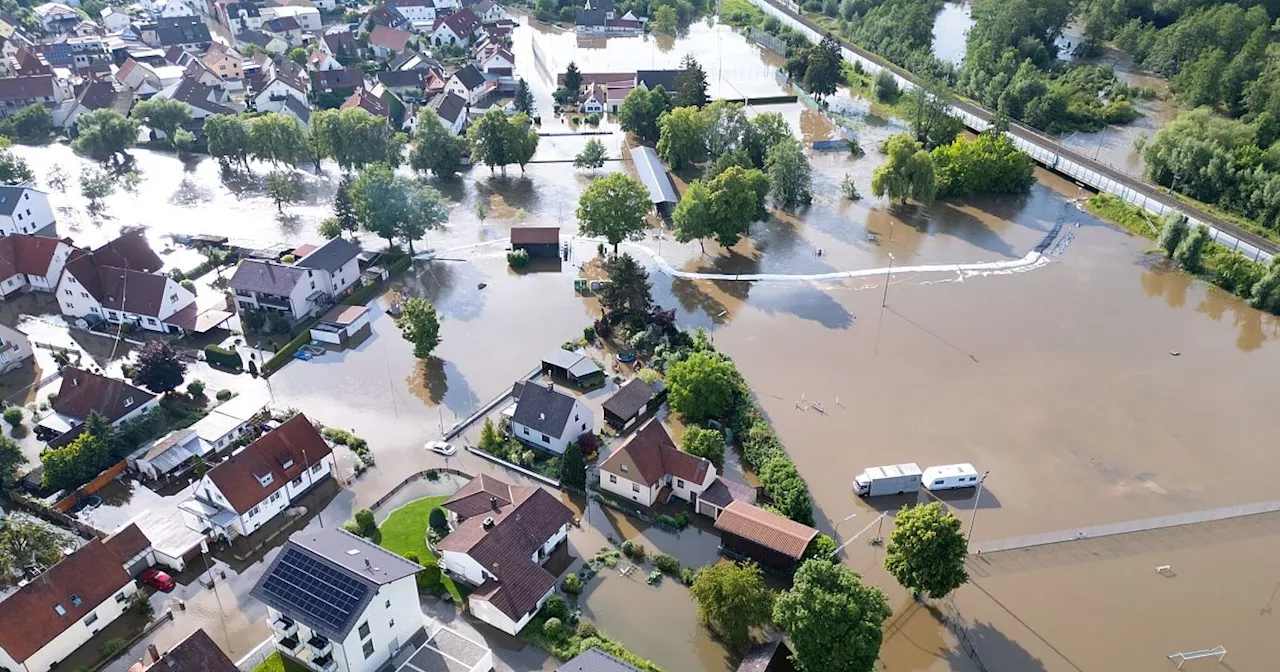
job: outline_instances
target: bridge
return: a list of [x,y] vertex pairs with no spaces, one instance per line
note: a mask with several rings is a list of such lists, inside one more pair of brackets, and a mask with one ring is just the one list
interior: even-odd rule
[[[1217,216],[1182,201],[1153,185],[1091,159],[1062,145],[1044,134],[1024,124],[1010,120],[1008,134],[1018,148],[1045,167],[1100,192],[1110,193],[1157,216],[1173,211],[1182,213],[1191,225],[1203,224],[1210,228],[1212,240],[1257,262],[1268,263],[1280,250],[1280,246]],[[841,46],[844,58],[852,62],[857,62],[874,75],[884,68],[895,76],[903,90],[917,87],[913,75],[879,56],[849,43],[833,34]],[[748,0],[755,6],[805,35],[815,42],[820,42],[827,32],[791,7],[768,0]],[[950,111],[975,133],[985,131],[996,114],[972,102],[949,95]]]

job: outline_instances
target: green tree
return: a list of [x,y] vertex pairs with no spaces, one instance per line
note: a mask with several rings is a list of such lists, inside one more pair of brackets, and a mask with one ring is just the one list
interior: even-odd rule
[[630,255],[623,253],[604,262],[604,268],[610,280],[600,292],[600,303],[605,312],[626,311],[633,315],[648,314],[653,305],[652,289],[647,270]]
[[904,203],[910,197],[922,202],[928,202],[934,198],[937,189],[936,178],[932,157],[924,150],[920,144],[907,134],[896,134],[886,141],[885,146],[888,157],[887,161],[873,172],[872,191],[876,197],[887,196],[890,200],[897,199]]
[[667,372],[670,405],[688,421],[700,423],[724,418],[737,402],[743,383],[741,376],[732,362],[726,361],[714,352],[700,351],[692,353],[684,359],[669,366]]
[[363,168],[351,187],[350,195],[354,211],[363,228],[391,242],[398,237],[406,241],[412,254],[414,241],[420,239],[426,231],[440,228],[447,219],[448,211],[443,198],[436,190],[406,177],[396,174],[388,164],[376,163]]
[[750,132],[751,127],[742,104],[725,101],[716,101],[703,108],[705,135],[705,146],[708,156],[716,158],[742,147]]
[[577,100],[582,88],[582,76],[575,62],[570,61],[566,69],[563,82],[563,86],[571,92],[574,96],[574,100]]
[[891,103],[896,101],[901,92],[897,79],[888,68],[882,68],[874,80],[874,92],[877,100],[887,103]]
[[95,20],[101,19],[101,11],[109,6],[106,0],[85,0],[80,6],[81,10],[85,12],[89,17]]
[[673,170],[681,170],[687,165],[701,159],[705,153],[706,133],[705,119],[697,107],[677,107],[662,116],[659,122],[659,139],[657,145],[659,157],[670,164]]
[[915,596],[926,594],[930,597],[940,599],[967,583],[969,578],[964,564],[967,556],[967,540],[961,531],[961,521],[936,501],[923,506],[903,507],[894,520],[894,526],[884,559],[884,567],[905,588]]
[[307,62],[308,56],[307,50],[302,47],[296,47],[289,50],[287,54],[288,59],[299,65],[305,66]]
[[581,448],[577,442],[570,442],[566,448],[560,460],[558,467],[558,478],[564,484],[580,490],[585,490],[586,486],[587,466]]
[[78,133],[72,144],[74,150],[99,162],[115,164],[125,157],[127,149],[135,144],[137,136],[137,122],[126,118],[114,110],[107,108],[88,113],[78,117],[76,125]]
[[817,47],[809,55],[807,68],[804,77],[804,83],[806,88],[816,99],[821,100],[835,93],[837,87],[843,80],[843,57],[839,46],[831,36],[827,35]]
[[810,526],[814,524],[811,496],[807,485],[792,462],[784,456],[776,455],[765,462],[759,471],[760,480],[774,507],[783,515],[797,522]]
[[295,117],[270,112],[250,119],[250,155],[259,160],[269,162],[274,166],[284,165],[295,166],[298,160],[308,149],[305,129]]
[[449,210],[446,200],[442,194],[434,188],[397,175],[396,183],[403,190],[406,203],[406,208],[396,227],[396,235],[408,245],[410,255],[414,250],[414,242],[423,238],[427,232],[442,229],[449,217]]
[[765,165],[765,158],[769,149],[785,139],[793,137],[790,127],[785,119],[779,112],[767,112],[758,114],[749,119],[742,143],[752,166],[762,169]]
[[784,592],[775,600],[772,616],[774,623],[789,634],[793,650],[793,661],[800,672],[820,672],[830,670],[849,672],[871,672],[874,668],[883,639],[883,625],[892,613],[885,595],[877,588],[863,585],[860,576],[843,565],[819,559],[811,559],[804,562],[794,576],[792,588]]
[[[0,136],[0,184],[13,185],[33,182],[36,178],[25,160],[15,154],[12,149],[12,144],[9,138]],[[50,186],[54,186],[53,178],[50,178]]]
[[760,568],[752,562],[738,563],[721,560],[715,564],[701,567],[689,589],[698,606],[699,620],[725,641],[731,651],[742,653],[750,643],[750,632],[752,628],[763,627],[769,623],[774,601],[773,594],[765,584]]
[[835,556],[839,548],[835,540],[831,537],[825,534],[820,533],[811,540],[804,553],[804,559],[814,558],[835,563],[837,560]]
[[703,181],[699,180],[690,183],[684,195],[677,204],[673,214],[674,236],[678,242],[685,243],[696,240],[700,243],[701,250],[705,253],[704,240],[715,236],[718,222],[714,199],[711,191]]
[[1207,226],[1200,224],[1191,230],[1179,244],[1175,250],[1173,257],[1182,267],[1191,272],[1198,273],[1204,270],[1203,258],[1205,250],[1211,241],[1210,232]]
[[679,27],[679,16],[677,11],[671,5],[661,5],[655,10],[651,25],[652,32],[670,35],[675,35]]
[[21,449],[13,440],[7,437],[0,436],[0,490],[9,488],[16,481],[19,471],[28,461]]
[[242,165],[247,170],[251,144],[249,124],[237,114],[216,114],[205,118],[203,128],[206,137],[208,152],[226,166],[233,163]]
[[492,172],[495,167],[500,167],[504,175],[508,164],[519,163],[522,168],[531,159],[537,144],[536,133],[528,125],[528,119],[522,113],[509,118],[499,109],[491,108],[468,129],[468,140],[470,144],[472,160],[488,166]]
[[185,377],[187,366],[168,341],[149,341],[140,351],[133,369],[133,377],[134,381],[157,393],[165,393],[175,389],[181,385]]
[[478,443],[478,447],[487,452],[496,454],[500,452],[505,441],[490,418],[486,417],[482,427],[480,438]]
[[595,138],[591,138],[585,144],[582,151],[574,158],[574,168],[590,168],[593,172],[602,167],[607,159],[607,151],[603,143],[599,140]]
[[723,469],[723,463],[725,448],[725,439],[722,433],[713,429],[707,429],[694,425],[687,428],[681,438],[681,449],[685,452],[709,460],[718,470]]
[[618,118],[621,128],[625,131],[633,133],[639,139],[648,143],[656,143],[660,137],[658,124],[662,114],[670,110],[672,106],[670,97],[660,84],[652,89],[641,87],[633,89],[627,96],[619,107]]
[[439,322],[435,308],[423,298],[412,297],[405,300],[402,305],[402,315],[394,321],[400,329],[404,338],[414,345],[414,356],[419,359],[428,359],[439,343]]
[[774,145],[767,153],[766,163],[771,195],[775,203],[783,208],[792,208],[810,203],[812,199],[811,192],[811,166],[799,141],[793,138],[787,138]]
[[433,507],[428,516],[428,520],[430,528],[443,535],[449,532],[447,517],[443,508],[439,507]]
[[762,171],[733,165],[706,182],[697,181],[691,184],[673,213],[674,234],[677,240],[683,242],[698,240],[701,246],[705,238],[711,237],[726,248],[731,247],[748,232],[751,223],[765,216],[764,200],[769,188],[769,181]]
[[1016,148],[1009,137],[1001,133],[984,132],[974,139],[958,138],[951,144],[937,147],[930,152],[936,170],[937,198],[961,197],[981,193],[1026,193],[1034,182],[1034,165],[1030,157]]
[[44,104],[32,104],[23,108],[7,120],[7,126],[15,139],[21,142],[31,144],[45,143],[56,130],[52,114]]
[[343,171],[349,171],[377,163],[399,164],[398,147],[396,136],[384,118],[375,116],[359,107],[337,110],[321,110],[311,115],[311,132],[315,137],[313,144],[316,150],[324,156],[332,157]]
[[523,78],[518,78],[513,103],[515,109],[528,115],[533,115],[535,103],[534,97],[527,83]]
[[606,237],[616,256],[620,242],[624,240],[637,240],[642,237],[646,227],[646,216],[651,207],[647,191],[634,179],[622,173],[611,173],[592,182],[581,194],[576,212],[579,223],[579,232],[586,236]]
[[302,188],[292,175],[279,171],[273,171],[266,176],[265,185],[265,192],[276,204],[279,212],[283,213],[283,205],[287,203],[294,203],[302,197]]
[[86,166],[81,169],[80,182],[81,195],[89,201],[89,209],[94,210],[101,208],[102,200],[110,196],[115,191],[115,183],[110,174],[99,168]]
[[360,220],[356,212],[351,195],[352,181],[349,175],[344,174],[341,178],[335,193],[335,197],[333,205],[333,216],[337,223],[340,231],[349,233],[354,237],[360,228]]
[[519,113],[507,119],[506,140],[510,160],[519,165],[523,174],[527,164],[531,161],[536,152],[540,139],[528,118],[524,113]]
[[167,98],[154,97],[138,103],[132,109],[131,116],[146,126],[163,134],[170,146],[175,146],[177,130],[191,120],[191,109],[189,105],[178,100]]
[[[0,565],[8,566],[0,569],[14,570],[42,570],[52,566],[64,558],[65,549],[75,544],[69,537],[42,523],[13,517],[4,519],[0,534]],[[9,582],[12,575],[10,571],[2,571],[0,581]]]
[[1163,217],[1161,230],[1157,242],[1158,246],[1165,251],[1166,256],[1172,258],[1179,246],[1187,235],[1190,229],[1185,216],[1175,211],[1171,211]]
[[942,86],[925,83],[908,92],[903,107],[907,108],[913,135],[927,150],[952,143],[964,129],[963,122],[951,113],[950,101],[942,92]]
[[[692,54],[686,54],[681,63],[681,69],[677,75],[675,81],[676,90],[673,94],[673,104],[677,107],[693,107],[700,108],[708,103],[707,91],[708,87],[706,74],[701,65]],[[655,14],[655,22],[662,11],[660,7],[659,12]],[[673,31],[659,31],[674,34]]]
[[109,441],[91,431],[86,430],[67,446],[46,451],[41,456],[41,461],[44,468],[42,479],[42,487],[52,490],[75,488],[87,482],[109,466],[114,461]]
[[318,226],[318,232],[325,238],[330,240],[338,238],[342,236],[344,232],[336,217],[330,216],[323,219]]

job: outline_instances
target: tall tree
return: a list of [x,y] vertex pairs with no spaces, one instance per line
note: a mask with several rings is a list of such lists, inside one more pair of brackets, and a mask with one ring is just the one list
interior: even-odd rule
[[808,159],[799,141],[794,138],[786,138],[773,146],[767,153],[766,163],[770,186],[770,192],[774,202],[780,207],[788,209],[807,204],[812,201],[811,188],[812,170]]
[[415,144],[409,156],[409,166],[418,173],[432,172],[437,178],[446,179],[454,177],[460,168],[465,149],[464,142],[445,126],[434,109],[425,106],[418,114],[414,130]]
[[842,69],[843,57],[839,46],[831,35],[826,35],[818,46],[811,51],[808,60],[808,65],[804,77],[804,84],[809,91],[816,99],[821,100],[835,93],[838,85],[843,79]]
[[784,139],[793,137],[790,127],[780,113],[774,112],[759,113],[749,120],[742,141],[742,145],[746,150],[752,165],[758,168],[764,168],[767,151]]
[[1182,267],[1193,273],[1200,273],[1203,269],[1203,255],[1211,240],[1209,228],[1203,224],[1199,224],[1188,233],[1175,250],[1173,257]]
[[349,233],[354,237],[360,228],[360,221],[355,210],[351,195],[352,181],[349,175],[343,174],[336,190],[333,206],[334,217],[341,231]]
[[414,241],[419,239],[429,230],[440,229],[448,217],[448,210],[443,197],[438,191],[409,178],[396,174],[387,163],[375,163],[364,168],[352,185],[350,192],[354,210],[364,229],[387,240],[391,244],[397,237],[406,242],[412,254]]
[[280,171],[273,171],[267,175],[265,183],[265,190],[267,194],[276,204],[279,212],[283,213],[283,204],[296,202],[302,196],[302,188],[292,176]]
[[529,115],[533,115],[535,102],[534,97],[527,83],[523,78],[518,78],[513,103],[515,110]]
[[345,172],[376,163],[399,163],[397,137],[384,118],[373,115],[359,107],[337,110],[322,110],[313,114],[310,121],[318,150],[325,156],[331,156]]
[[13,440],[7,437],[0,436],[0,490],[8,489],[16,481],[18,472],[28,461],[21,449]]
[[670,97],[662,86],[658,85],[651,89],[639,87],[629,93],[619,108],[618,117],[620,125],[624,131],[631,132],[644,142],[655,143],[659,138],[659,118],[672,107]]
[[558,476],[561,483],[571,486],[579,490],[585,490],[586,485],[587,467],[581,448],[576,441],[568,444],[559,462]]
[[933,159],[914,138],[906,134],[895,134],[884,143],[888,160],[873,172],[872,191],[876,197],[886,196],[892,200],[897,199],[904,203],[909,197],[924,202],[931,201],[935,196],[937,187]]
[[511,161],[519,165],[523,174],[527,164],[531,161],[535,154],[540,139],[527,116],[523,113],[518,113],[507,120],[507,136],[506,141]]
[[[33,182],[36,177],[25,160],[14,153],[12,149],[12,142],[6,137],[0,136],[0,184],[13,185]],[[55,186],[55,178],[51,176],[47,179],[50,186]]]
[[707,90],[708,86],[706,74],[701,65],[692,54],[687,54],[682,61],[681,68],[675,79],[676,90],[673,95],[673,104],[678,107],[686,107],[690,106],[700,108],[708,102]]
[[951,113],[951,104],[940,84],[935,84],[927,80],[921,85],[907,93],[906,107],[915,139],[927,149],[949,144],[964,130],[963,122]]
[[698,240],[702,246],[703,239],[711,237],[726,248],[734,246],[749,230],[751,223],[765,217],[764,200],[769,188],[769,180],[760,170],[731,165],[710,180],[693,182],[673,213],[674,234],[679,242]]
[[[64,558],[66,548],[74,544],[70,538],[46,524],[14,517],[9,517],[3,521],[3,526],[0,530],[0,557],[9,570],[17,570],[22,571],[47,569]],[[13,575],[10,571],[0,572],[0,581],[8,583]]]
[[295,117],[272,112],[253,118],[250,122],[250,153],[253,157],[270,163],[274,166],[284,165],[295,166],[300,157],[307,151],[306,130]]
[[28,144],[38,144],[46,142],[56,130],[53,117],[48,107],[42,104],[31,104],[23,108],[7,120],[6,132],[11,133],[13,138]]
[[500,167],[505,175],[506,165],[513,163],[514,148],[511,146],[513,137],[507,117],[500,109],[491,108],[470,127],[467,132],[473,162],[481,163],[488,166],[492,173],[495,167]]
[[575,157],[573,165],[577,168],[590,168],[593,172],[602,167],[607,159],[607,151],[604,145],[599,139],[591,138],[585,144],[582,151]]
[[701,249],[705,253],[704,239],[714,237],[717,226],[717,219],[713,194],[704,181],[696,180],[690,184],[674,210],[673,217],[674,236],[678,242],[685,243],[695,240],[699,242]]
[[574,94],[576,100],[581,91],[582,83],[582,76],[575,62],[571,61],[568,65],[565,72],[563,84],[568,90]]
[[251,143],[249,125],[237,114],[216,114],[205,118],[203,125],[209,154],[217,158],[224,167],[231,163],[240,164],[247,169]]
[[114,164],[127,156],[126,150],[135,144],[137,137],[137,122],[126,118],[114,110],[107,108],[93,111],[79,117],[76,123],[78,134],[72,145],[74,150],[101,162]]
[[603,267],[610,280],[600,292],[600,304],[606,312],[625,311],[633,315],[648,314],[653,305],[652,289],[647,270],[628,254],[622,254],[606,261]]
[[699,351],[691,354],[684,359],[668,366],[667,377],[670,406],[690,422],[700,422],[723,419],[736,403],[742,384],[742,378],[733,363],[723,359],[715,352]]
[[765,585],[760,568],[752,562],[738,563],[727,561],[721,561],[699,569],[690,590],[698,606],[699,619],[724,640],[732,651],[741,653],[750,645],[750,629],[768,625],[773,607],[773,594]]
[[884,559],[884,567],[905,588],[915,596],[926,594],[932,598],[941,599],[966,583],[969,579],[965,566],[967,551],[967,540],[961,531],[961,521],[937,501],[922,506],[904,507],[894,519],[894,527]]
[[669,35],[675,35],[679,27],[679,15],[676,9],[669,5],[662,5],[657,7],[654,11],[651,27],[653,32]]
[[134,381],[155,392],[162,393],[172,391],[181,385],[185,377],[187,367],[168,341],[149,341],[139,352],[134,369]]
[[704,458],[711,462],[718,470],[722,470],[725,450],[725,436],[717,430],[703,428],[693,424],[687,428],[681,438],[680,446],[683,451],[692,455]]
[[611,173],[592,182],[580,195],[577,212],[580,233],[587,236],[598,236],[607,238],[616,256],[620,242],[630,239],[637,240],[642,237],[646,227],[646,216],[651,207],[647,191],[634,179],[622,173]]
[[660,133],[657,148],[660,158],[670,164],[673,170],[681,170],[687,165],[702,159],[705,153],[706,133],[705,118],[696,107],[676,107],[661,117],[659,123]]
[[428,231],[441,229],[448,220],[449,208],[443,195],[434,188],[397,175],[397,182],[406,191],[407,210],[396,225],[396,235],[407,244],[411,255],[414,251],[414,242],[423,238]]
[[844,566],[815,558],[805,561],[794,576],[792,588],[782,593],[775,601],[772,614],[774,623],[789,634],[793,647],[793,661],[801,672],[820,672],[828,670],[840,670],[846,672],[871,672],[874,668],[883,639],[883,623],[893,614],[885,595],[878,588],[862,585],[861,576]]
[[177,130],[191,120],[191,108],[187,103],[169,98],[154,97],[138,103],[133,108],[131,116],[152,129],[163,133],[170,146],[175,146]]
[[418,297],[412,297],[405,300],[402,305],[402,314],[395,321],[405,339],[414,345],[414,356],[419,359],[428,359],[439,343],[439,322],[435,308],[425,299]]
[[749,133],[750,126],[742,104],[725,101],[716,101],[704,107],[702,111],[704,118],[707,154],[713,159],[733,151],[742,146]]

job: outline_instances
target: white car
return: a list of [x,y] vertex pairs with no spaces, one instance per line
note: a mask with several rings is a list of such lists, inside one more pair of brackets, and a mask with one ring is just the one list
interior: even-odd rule
[[446,457],[450,457],[456,454],[456,448],[449,443],[444,441],[431,441],[426,444],[425,448],[430,451],[434,452]]

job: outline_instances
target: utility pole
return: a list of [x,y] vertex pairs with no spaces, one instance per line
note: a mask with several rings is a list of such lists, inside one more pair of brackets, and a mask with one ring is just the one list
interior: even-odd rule
[[895,259],[894,255],[890,252],[888,253],[889,263],[886,275],[886,280],[884,290],[882,297],[882,309],[887,305],[887,294],[891,277],[893,263]]
[[986,478],[990,472],[988,469],[982,476],[978,484],[971,516],[971,520],[966,535],[966,552],[969,546],[973,528],[976,521],[976,516],[978,509],[982,492]]

